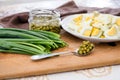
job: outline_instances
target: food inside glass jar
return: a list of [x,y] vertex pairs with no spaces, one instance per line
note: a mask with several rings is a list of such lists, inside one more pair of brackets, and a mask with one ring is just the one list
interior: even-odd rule
[[29,29],[32,30],[40,30],[51,31],[56,33],[60,33],[61,28],[60,27],[60,18],[56,13],[56,12],[49,10],[51,11],[47,10],[49,11],[45,10],[41,11],[43,12],[39,11],[38,10],[39,13],[38,14],[34,14],[34,16],[31,16],[29,22]]

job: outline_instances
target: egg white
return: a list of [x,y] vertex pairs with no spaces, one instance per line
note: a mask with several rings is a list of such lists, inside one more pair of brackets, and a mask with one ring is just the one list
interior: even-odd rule
[[108,14],[100,14],[99,16],[95,17],[95,20],[99,21],[99,22],[104,24],[108,24],[112,22],[112,16]]
[[112,28],[113,26],[116,30],[116,34],[111,36],[109,35],[108,34],[109,29],[105,31],[104,32],[105,38],[116,39],[118,39],[119,35],[119,33],[117,25],[113,25]]
[[[93,27],[88,26],[87,27],[83,27],[83,28],[80,33],[80,34],[84,36],[87,36],[83,34],[86,32],[84,31],[88,30],[90,31],[90,33],[91,35],[92,28]],[[86,37],[90,37],[90,35],[89,36]]]
[[76,32],[78,28],[77,24],[76,26],[73,22],[71,22],[67,24],[69,30],[71,30],[75,32]]

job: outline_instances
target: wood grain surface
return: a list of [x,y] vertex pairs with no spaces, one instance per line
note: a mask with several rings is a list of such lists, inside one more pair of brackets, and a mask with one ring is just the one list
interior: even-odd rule
[[[115,46],[109,46],[108,44],[104,43],[95,44],[95,48],[91,55],[82,57],[76,56],[72,54],[64,55],[62,55],[55,57],[43,60],[35,61],[30,60],[30,56],[26,55],[15,54],[5,53],[0,53],[0,79],[14,78],[19,77],[31,76],[38,75],[53,73],[60,72],[75,70],[90,68],[98,67],[103,66],[118,64],[120,64],[120,42],[116,42],[117,45]],[[69,45],[69,46],[56,50],[55,52],[68,51],[68,50],[72,51],[79,47],[79,46],[83,40],[75,37],[71,35],[64,31],[62,31],[61,34],[61,38],[66,41]]]

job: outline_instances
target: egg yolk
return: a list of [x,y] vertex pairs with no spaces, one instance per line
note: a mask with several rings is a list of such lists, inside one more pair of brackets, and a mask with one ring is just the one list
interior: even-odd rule
[[86,21],[88,21],[92,18],[88,17],[87,16]]
[[80,22],[78,22],[74,23],[78,26],[80,26]]
[[120,25],[120,19],[119,17],[116,21],[116,23],[119,27]]
[[101,29],[93,27],[92,31],[91,36],[97,36],[99,34],[100,30]]
[[72,20],[76,23],[75,24],[79,26],[81,21],[82,21],[83,16],[81,15],[77,17]]
[[117,34],[117,31],[115,27],[111,27],[107,34],[110,36],[115,36],[113,35]]
[[91,30],[85,30],[83,34],[85,36],[90,36],[91,32]]

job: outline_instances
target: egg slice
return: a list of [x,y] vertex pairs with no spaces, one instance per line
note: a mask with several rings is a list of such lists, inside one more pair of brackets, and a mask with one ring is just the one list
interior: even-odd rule
[[83,15],[82,14],[78,16],[74,18],[73,17],[73,22],[78,26],[79,26],[83,18]]
[[109,30],[109,28],[112,26],[110,25],[104,25],[99,28],[103,31],[103,32]]
[[91,24],[91,26],[98,28],[100,28],[104,25],[103,24],[97,21],[92,21]]
[[94,18],[94,20],[98,21],[98,22],[103,24],[107,24],[111,23],[112,20],[112,16],[108,14],[100,14],[100,15]]
[[93,18],[94,18],[100,15],[101,14],[97,11],[95,11],[91,14],[93,14]]
[[116,19],[119,17],[116,16],[112,16],[111,26],[112,25],[116,23]]
[[113,25],[110,29],[104,32],[105,37],[108,38],[118,38],[118,29],[117,25]]
[[69,30],[77,32],[76,31],[78,30],[78,26],[76,25],[72,22],[68,23],[70,24],[67,24]]
[[117,18],[115,23],[119,26],[120,26],[120,18]]
[[99,28],[94,27],[92,28],[91,37],[95,37],[99,38],[102,34],[102,30]]
[[83,35],[86,36],[90,36],[91,30],[87,29],[85,31],[84,29]]
[[87,22],[85,23],[90,25],[90,22],[91,24],[93,17],[94,19],[94,14],[92,13],[88,13],[90,14],[86,14],[82,15],[84,16],[82,21],[85,22]]
[[79,33],[80,33],[83,28],[81,25],[79,26],[78,26],[76,31]]
[[80,33],[84,36],[90,37],[91,31],[92,31],[92,27],[85,27],[87,28],[83,28]]
[[116,19],[115,23],[118,27],[118,28],[120,32],[120,17]]

